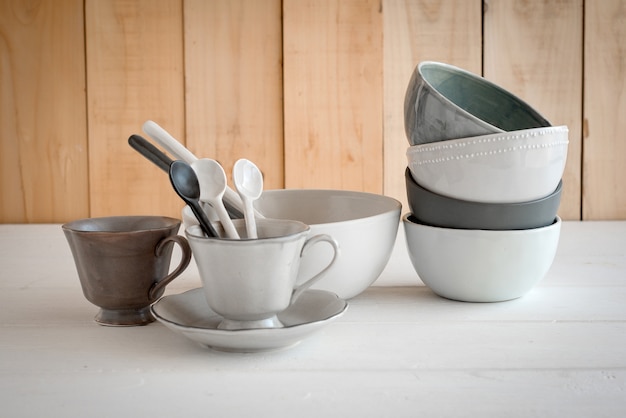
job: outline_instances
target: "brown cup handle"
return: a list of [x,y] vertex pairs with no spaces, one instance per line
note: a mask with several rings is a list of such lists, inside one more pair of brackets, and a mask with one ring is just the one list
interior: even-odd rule
[[149,299],[154,301],[159,292],[168,284],[182,273],[186,269],[190,262],[192,253],[188,242],[185,237],[178,235],[170,236],[163,239],[159,242],[155,250],[156,255],[160,256],[165,245],[170,242],[175,242],[181,247],[182,255],[179,265],[168,275],[162,279],[154,283],[150,289],[149,294]]

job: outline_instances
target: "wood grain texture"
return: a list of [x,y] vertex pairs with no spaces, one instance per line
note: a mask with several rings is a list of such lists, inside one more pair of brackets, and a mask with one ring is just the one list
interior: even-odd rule
[[568,159],[563,177],[564,188],[559,213],[563,219],[580,219],[581,180],[582,80],[583,0],[499,0],[485,2],[484,33],[484,76],[521,98],[542,114],[554,125],[567,125],[569,129]]
[[284,184],[283,155],[282,80],[282,45],[281,0],[186,0],[184,4],[185,28],[185,97],[187,145],[199,157],[211,158],[221,161],[230,180],[234,162],[240,158],[248,158],[255,162],[263,172],[265,188],[282,188]]
[[482,0],[434,0],[417,2],[408,0],[385,0],[383,4],[384,28],[384,169],[384,194],[400,200],[408,212],[404,174],[407,165],[406,152],[409,145],[404,128],[404,98],[409,80],[414,69],[419,62],[430,60],[452,64],[476,73],[481,73],[482,52],[481,48]]
[[177,138],[184,138],[184,112],[182,2],[167,0],[86,0],[87,59],[90,186],[91,216],[118,214],[159,214],[179,217],[182,202],[172,190],[168,177],[131,148],[126,141],[132,133],[142,134],[141,127],[146,120],[153,119]]
[[402,113],[404,94],[411,73],[420,60],[444,61],[484,76],[528,101],[554,124],[565,124],[571,131],[560,216],[572,219],[626,219],[625,157],[626,71],[626,0],[265,0],[0,0],[0,223],[62,222],[81,217],[122,214],[164,214],[178,217],[182,203],[171,189],[167,176],[129,147],[126,140],[148,119],[155,120],[198,155],[219,159],[229,173],[236,158],[252,158],[265,173],[266,188],[329,188],[363,190],[396,197],[407,209],[403,174],[407,144]]
[[586,124],[584,135],[583,181],[583,219],[626,219],[626,188],[624,184],[626,177],[626,82],[626,0],[606,0],[604,1],[586,2],[585,11],[585,39],[584,116]]
[[382,113],[382,13],[380,0],[285,0],[283,4],[284,58],[285,186],[289,188],[325,188],[346,189],[382,193],[383,180]]
[[0,222],[23,223],[61,222],[88,215],[88,182],[86,122],[83,7],[81,0],[27,2],[16,0],[0,0]]

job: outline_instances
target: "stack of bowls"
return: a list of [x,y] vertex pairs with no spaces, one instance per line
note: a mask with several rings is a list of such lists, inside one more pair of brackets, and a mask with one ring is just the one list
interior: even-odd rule
[[410,213],[403,217],[408,250],[413,266],[423,282],[439,295],[450,299],[475,302],[491,302],[515,299],[525,294],[544,277],[552,263],[558,243],[561,221],[557,215],[562,191],[562,178],[568,149],[568,130],[566,126],[553,126],[530,106],[512,94],[480,77],[450,65],[424,61],[417,66],[409,84],[405,100],[405,128],[410,145],[407,151],[408,166],[405,172],[406,188]]

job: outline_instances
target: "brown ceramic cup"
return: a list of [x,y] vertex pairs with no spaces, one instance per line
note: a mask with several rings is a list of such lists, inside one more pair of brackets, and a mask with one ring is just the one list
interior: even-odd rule
[[[114,217],[88,218],[71,222],[61,225],[72,252],[84,295],[88,301],[101,308],[95,317],[96,322],[103,325],[122,326],[145,325],[155,320],[149,309],[151,303],[155,302],[163,293],[165,286],[185,270],[191,260],[191,250],[185,237],[177,235],[181,222],[173,218],[157,216],[115,216]],[[174,242],[181,246],[182,256],[177,267],[168,275]]]

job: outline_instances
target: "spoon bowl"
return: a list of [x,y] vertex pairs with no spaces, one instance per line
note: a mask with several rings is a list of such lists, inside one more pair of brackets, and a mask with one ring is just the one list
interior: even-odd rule
[[260,197],[263,191],[263,179],[262,174],[256,165],[252,162],[246,159],[239,159],[235,164],[233,170],[233,179],[236,189],[240,196],[244,204],[244,217],[246,221],[246,226],[248,238],[257,238],[256,223],[253,202]]
[[202,158],[193,162],[191,166],[197,176],[200,188],[200,201],[209,203],[216,212],[228,238],[236,239],[240,238],[227,212],[223,202],[223,198],[227,185],[227,179],[223,168],[217,161],[206,158]]
[[200,194],[200,188],[197,176],[192,167],[187,163],[181,160],[177,160],[172,162],[169,169],[169,174],[171,183],[175,191],[192,210],[195,216],[198,220],[201,228],[206,235],[210,237],[218,237],[218,235],[208,219],[205,213],[200,206],[199,202]]

